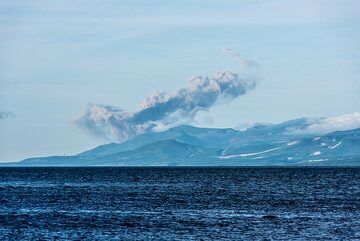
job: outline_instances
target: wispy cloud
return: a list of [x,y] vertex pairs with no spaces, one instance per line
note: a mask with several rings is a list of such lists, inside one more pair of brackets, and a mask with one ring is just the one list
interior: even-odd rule
[[336,131],[343,131],[355,129],[360,128],[360,112],[354,112],[338,116],[326,117],[301,118],[280,123],[267,123],[255,122],[243,123],[236,125],[235,129],[242,131],[250,129],[254,127],[277,127],[278,129],[279,125],[284,132],[282,134],[298,135],[311,134],[325,134]]
[[346,114],[345,115],[329,117],[317,118],[311,118],[307,119],[307,127],[300,129],[295,128],[289,130],[290,133],[297,134],[323,134],[335,131],[340,131],[349,130],[353,129],[360,128],[360,112],[356,112],[352,113]]
[[224,51],[224,53],[239,63],[242,67],[247,68],[259,68],[259,65],[254,61],[243,58],[239,53],[230,48],[225,48]]
[[6,120],[4,119],[14,118],[15,116],[15,114],[9,111],[0,111],[0,120]]

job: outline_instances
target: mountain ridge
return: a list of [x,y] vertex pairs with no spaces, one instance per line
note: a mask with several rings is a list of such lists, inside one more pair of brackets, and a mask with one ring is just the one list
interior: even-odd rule
[[289,134],[289,130],[297,128],[306,128],[306,119],[297,119],[274,125],[257,126],[241,131],[230,128],[202,128],[184,125],[172,128],[162,132],[150,133],[143,134],[122,143],[109,143],[72,156],[58,156],[29,158],[17,163],[8,163],[8,165],[25,166],[156,166],[283,166],[336,165],[351,165],[360,166],[360,128],[344,131],[337,131],[321,135],[295,135]]

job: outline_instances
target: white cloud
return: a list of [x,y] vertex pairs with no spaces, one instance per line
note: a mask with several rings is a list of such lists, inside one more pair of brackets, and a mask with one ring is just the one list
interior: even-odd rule
[[240,123],[234,128],[237,130],[241,131],[245,131],[254,127],[261,126],[270,126],[274,124],[262,122],[246,122],[244,123]]
[[[302,118],[291,120],[276,124],[272,123],[267,123],[253,122],[238,124],[235,129],[242,131],[261,126],[269,129],[274,128],[282,131],[282,134],[298,135],[309,134],[324,134],[336,131],[342,131],[355,129],[360,128],[360,112],[354,112],[338,116],[327,117],[313,118]],[[317,140],[321,137],[317,137],[313,140]]]
[[293,128],[289,129],[289,133],[294,134],[322,134],[329,133],[335,131],[340,131],[349,130],[353,129],[360,128],[360,112],[353,112],[345,115],[329,117],[317,118],[311,118],[307,119],[307,124],[305,128]]

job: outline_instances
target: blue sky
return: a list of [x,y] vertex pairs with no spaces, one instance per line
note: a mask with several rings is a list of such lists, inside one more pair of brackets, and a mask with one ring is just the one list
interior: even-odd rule
[[208,112],[198,113],[198,125],[217,127],[233,127],[245,122],[277,122],[305,116],[334,116],[359,111],[360,99],[360,1],[241,1],[236,0],[162,1],[30,1],[2,0],[0,6],[0,111],[11,111],[16,116],[0,120],[0,161],[15,161],[32,156],[73,154],[109,141],[88,134],[73,124],[73,120],[83,112],[88,103],[110,104],[131,111],[136,111],[144,97],[155,91],[174,91],[185,86],[188,78],[195,75],[212,76],[215,72],[229,70],[235,71],[239,69],[238,63],[224,54],[224,48],[231,48],[246,58],[257,62],[260,66],[259,74],[261,79],[256,88],[245,95],[225,104],[214,105]]

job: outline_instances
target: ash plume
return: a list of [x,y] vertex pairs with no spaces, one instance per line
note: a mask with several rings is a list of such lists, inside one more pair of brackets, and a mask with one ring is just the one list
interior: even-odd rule
[[215,73],[213,77],[196,76],[189,78],[186,88],[181,88],[173,92],[161,92],[150,95],[145,98],[140,109],[134,112],[128,112],[114,106],[97,104],[89,104],[85,112],[75,120],[76,124],[88,130],[93,134],[117,141],[123,141],[140,134],[161,130],[180,124],[193,122],[196,115],[199,111],[206,111],[214,105],[218,103],[225,103],[245,94],[249,91],[255,88],[257,82],[255,77],[240,78],[236,73],[229,71]]

